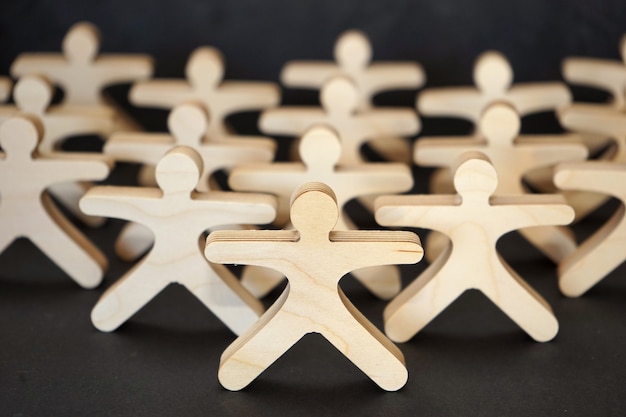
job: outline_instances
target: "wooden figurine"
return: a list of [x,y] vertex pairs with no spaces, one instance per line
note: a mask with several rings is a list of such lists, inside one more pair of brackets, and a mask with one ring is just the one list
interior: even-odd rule
[[[169,134],[153,133],[122,132],[111,135],[104,148],[104,153],[119,161],[138,162],[154,167],[165,153],[176,146],[184,145],[194,149],[202,158],[203,168],[196,189],[199,193],[220,189],[210,181],[212,175],[219,170],[233,167],[239,164],[258,162],[270,162],[274,158],[276,143],[270,139],[231,139],[227,141],[211,142],[203,141],[208,123],[206,112],[199,104],[188,103],[176,106],[171,112],[168,119]],[[152,232],[144,233],[145,228],[137,223],[129,223],[122,231],[116,243],[116,253],[125,260],[134,260],[152,245]]]
[[111,85],[132,82],[152,76],[153,61],[148,55],[128,54],[98,54],[100,45],[100,37],[98,29],[90,23],[81,22],[72,26],[63,40],[62,47],[63,53],[25,53],[18,56],[11,66],[10,72],[15,78],[33,74],[43,75],[60,86],[64,93],[63,105],[71,106],[86,112],[114,113],[117,128],[123,130],[137,129],[136,124],[115,105],[111,99],[103,95],[104,88]]
[[626,164],[601,161],[587,161],[589,162],[560,164],[555,168],[555,183],[559,188],[567,190],[587,190],[610,195],[620,200],[621,205],[608,221],[598,230],[580,245],[578,249],[559,264],[559,286],[564,295],[578,298],[624,262],[624,242],[626,238],[626,223],[624,219],[624,204],[626,200],[626,188],[621,180],[626,178]]
[[179,104],[191,101],[199,101],[207,110],[211,118],[211,122],[208,126],[207,136],[215,140],[225,139],[233,135],[232,129],[227,126],[226,118],[235,113],[247,111],[254,111],[278,105],[280,98],[280,90],[274,83],[264,82],[238,81],[224,81],[224,59],[221,54],[216,48],[208,47],[199,47],[192,53],[187,63],[185,71],[187,80],[169,79],[162,79],[152,80],[136,83],[130,91],[130,100],[134,105],[170,109]]
[[223,266],[209,264],[203,256],[199,244],[205,231],[218,225],[242,223],[269,223],[275,216],[275,201],[271,196],[222,192],[198,193],[194,191],[202,171],[202,159],[193,149],[184,146],[171,149],[159,162],[156,169],[158,188],[105,186],[92,188],[82,199],[80,205],[85,212],[137,222],[147,226],[154,234],[154,246],[144,258],[105,292],[92,311],[92,322],[100,331],[113,331],[126,321],[170,283],[181,283],[234,332],[238,335],[255,322],[263,311],[261,303],[243,288],[235,277]]
[[363,32],[356,30],[350,30],[343,33],[338,39],[334,48],[334,54],[335,62],[329,61],[295,61],[287,63],[283,69],[280,76],[281,81],[285,86],[319,89],[331,78],[338,76],[346,76],[355,83],[357,92],[357,111],[370,110],[373,105],[373,97],[378,93],[389,90],[406,89],[419,89],[425,82],[425,75],[421,66],[415,62],[392,62],[372,61],[372,48],[369,40]]
[[621,38],[620,47],[620,53],[623,61],[581,57],[566,58],[563,62],[562,70],[564,79],[571,84],[582,85],[597,88],[610,93],[611,97],[611,101],[607,106],[622,111],[626,111],[626,34]]
[[547,82],[512,84],[513,78],[513,71],[508,61],[501,53],[494,51],[487,51],[480,55],[475,62],[473,76],[476,87],[453,87],[425,89],[419,94],[416,105],[421,115],[441,117],[455,117],[465,119],[478,124],[485,109],[495,102],[505,102],[509,104],[522,116],[534,113],[552,111],[567,105],[571,102],[571,95],[566,85],[560,82]]
[[288,278],[289,283],[279,298],[257,322],[222,353],[218,374],[219,381],[227,390],[243,389],[307,333],[319,333],[383,389],[391,391],[400,389],[406,382],[408,376],[402,353],[371,323],[354,306],[339,287],[340,277],[357,268],[387,264],[411,264],[419,261],[423,255],[418,237],[413,232],[395,231],[333,231],[340,211],[334,193],[323,183],[306,183],[295,191],[291,208],[291,219],[296,230],[264,231],[214,231],[207,238],[205,254],[211,262],[257,265],[278,270]]
[[[358,91],[354,83],[345,77],[339,76],[327,80],[323,85],[320,96],[322,107],[288,106],[265,110],[262,114],[258,124],[262,132],[270,134],[299,136],[312,126],[318,124],[327,124],[336,129],[341,140],[341,154],[338,163],[342,165],[348,164],[353,165],[364,161],[361,155],[361,147],[369,141],[400,136],[404,137],[416,135],[420,127],[418,118],[414,110],[401,108],[383,108],[357,112],[359,102]],[[402,157],[406,159],[410,153],[406,152]]]
[[536,341],[550,341],[558,331],[558,323],[546,301],[526,284],[496,251],[498,238],[507,232],[521,228],[545,225],[567,224],[573,220],[575,214],[561,195],[504,195],[494,194],[498,187],[498,174],[485,155],[478,152],[469,152],[462,155],[453,180],[458,195],[381,196],[377,201],[376,219],[381,225],[427,228],[446,234],[451,240],[444,253],[394,299],[384,310],[385,332],[393,341],[401,342],[409,340],[467,289],[478,289],[483,293]]
[[10,95],[12,86],[12,82],[10,78],[6,77],[0,77],[0,102],[4,102],[7,101]]
[[70,155],[54,153],[40,156],[37,146],[43,135],[43,128],[36,118],[29,116],[15,116],[3,122],[0,126],[0,145],[3,150],[0,154],[0,253],[18,237],[27,237],[76,282],[84,288],[92,288],[100,284],[107,262],[105,256],[59,211],[46,191],[49,185],[66,181],[87,180],[101,180],[107,177],[113,162],[99,155],[76,153]]
[[[8,105],[0,107],[0,123],[19,113],[34,115],[43,125],[43,135],[38,147],[39,153],[46,154],[59,150],[60,146],[65,139],[75,135],[96,135],[106,138],[113,129],[113,119],[108,113],[95,113],[91,114],[80,111],[76,111],[64,106],[50,106],[53,94],[53,88],[46,79],[35,75],[21,77],[15,86],[13,93],[14,105]],[[86,216],[78,207],[78,202],[91,183],[79,182],[66,182],[51,185],[48,190],[56,199],[78,219],[84,223],[93,227],[101,225],[105,219],[97,217]]]
[[[229,179],[229,184],[233,190],[242,191],[267,192],[278,196],[278,205],[276,223],[283,227],[289,220],[289,200],[298,186],[306,182],[314,181],[323,182],[334,190],[340,211],[336,229],[347,230],[356,228],[344,212],[343,207],[351,199],[364,195],[403,192],[410,190],[413,184],[412,174],[408,167],[399,163],[363,163],[355,165],[338,165],[341,149],[337,134],[326,126],[315,126],[305,133],[300,143],[300,156],[303,162],[241,165],[232,170]],[[354,271],[353,275],[380,298],[387,299],[392,297],[401,289],[400,275],[396,268],[388,266],[379,266],[362,270]],[[254,274],[244,274],[242,281],[247,288],[257,295],[263,295],[279,282],[255,282]]]
[[[529,135],[519,136],[520,122],[519,116],[511,106],[503,103],[496,103],[488,108],[479,122],[479,130],[484,138],[422,138],[416,143],[414,157],[417,164],[424,166],[453,166],[461,155],[469,151],[478,151],[487,155],[498,173],[499,178],[497,190],[498,194],[527,194],[522,182],[523,175],[532,169],[544,166],[550,166],[562,161],[585,160],[588,151],[576,135]],[[519,230],[521,234],[553,261],[557,263],[576,250],[576,243],[573,234],[569,229],[547,226]],[[438,254],[439,250],[435,249],[433,254]],[[427,255],[431,248],[427,246]]]

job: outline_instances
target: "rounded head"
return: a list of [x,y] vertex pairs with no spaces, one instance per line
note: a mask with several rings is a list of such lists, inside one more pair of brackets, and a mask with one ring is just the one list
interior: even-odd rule
[[79,22],[71,27],[62,42],[62,49],[65,56],[71,61],[89,62],[94,60],[98,52],[100,43],[100,37],[98,29],[92,24],[87,22]]
[[487,51],[479,56],[476,61],[473,74],[474,82],[480,90],[489,93],[496,94],[501,93],[509,89],[513,80],[513,74],[512,69],[508,61],[504,55],[495,51]]
[[491,143],[508,144],[512,144],[519,133],[521,124],[519,116],[513,107],[504,103],[494,103],[485,110],[479,122],[479,130],[486,139]]
[[167,121],[169,130],[179,144],[194,147],[200,145],[203,137],[207,129],[208,121],[207,113],[201,105],[194,103],[186,103],[176,106],[170,113]]
[[358,106],[358,92],[356,86],[348,77],[339,76],[327,80],[322,87],[320,95],[320,100],[324,109],[330,113],[350,114],[355,112]]
[[39,121],[34,118],[26,116],[14,116],[0,124],[0,146],[8,156],[25,155],[31,155],[37,147],[41,137],[43,136],[43,130]]
[[462,155],[460,159],[454,175],[454,187],[465,202],[467,199],[488,201],[490,197],[496,189],[498,184],[498,179],[496,170],[485,155],[479,152],[469,152]]
[[300,233],[301,239],[312,236],[323,236],[324,239],[328,239],[328,234],[334,227],[338,219],[339,212],[334,192],[325,184],[317,182],[312,182],[301,185],[294,193],[292,199],[290,217],[293,225]]
[[334,56],[339,66],[345,69],[357,69],[366,68],[370,62],[372,57],[372,49],[369,40],[365,34],[358,30],[350,30],[343,33],[338,39],[334,48]]
[[321,125],[316,125],[306,131],[303,136],[300,143],[299,150],[300,156],[305,165],[309,167],[324,165],[325,166],[334,167],[337,163],[341,155],[341,146],[339,136],[334,130],[327,126]]
[[200,47],[193,51],[189,59],[185,70],[186,76],[190,83],[195,86],[200,86],[215,87],[221,82],[224,76],[224,60],[222,55],[218,49],[211,47]]
[[45,78],[34,75],[29,75],[21,77],[15,86],[13,93],[14,99],[18,107],[21,111],[38,114],[39,115],[43,114],[51,102],[53,93],[53,87]]
[[174,148],[166,153],[164,157],[159,161],[156,167],[156,180],[158,185],[165,194],[172,193],[183,192],[188,193],[195,189],[199,180],[200,174],[203,168],[202,161],[198,153],[189,147],[184,146],[180,146]]

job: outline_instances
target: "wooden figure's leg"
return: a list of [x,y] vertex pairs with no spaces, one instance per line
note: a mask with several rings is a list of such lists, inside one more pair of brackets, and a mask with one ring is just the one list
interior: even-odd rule
[[[44,194],[41,199],[47,213],[40,216],[42,220],[37,222],[33,225],[35,229],[30,232],[29,238],[51,259],[75,281],[84,288],[94,288],[101,283],[104,271],[107,267],[107,260],[103,253],[96,247],[75,227],[58,211],[50,197]],[[44,221],[49,214],[52,221]]]
[[282,282],[285,278],[283,274],[273,269],[255,266],[246,266],[243,271],[241,278],[241,284],[253,295],[258,298],[263,298],[271,291]]
[[444,234],[435,230],[431,230],[427,236],[426,239],[425,251],[424,255],[428,263],[431,264],[443,253],[450,242],[450,239]]
[[137,223],[127,223],[122,229],[115,243],[115,251],[118,256],[125,261],[131,261],[135,260],[147,252],[154,242],[154,234],[146,227]]
[[142,165],[139,170],[137,181],[139,185],[146,187],[156,187],[157,185],[155,173],[155,166],[149,165]]
[[328,325],[328,330],[322,334],[353,363],[383,389],[389,391],[397,391],[406,384],[408,377],[408,372],[406,368],[404,358],[400,350],[355,307],[339,288],[339,294],[344,308],[334,311],[332,318],[335,324],[331,329]]
[[196,265],[187,264],[183,271],[184,277],[179,281],[192,293],[226,325],[237,335],[241,334],[256,322],[265,310],[261,302],[243,288],[235,276],[222,264],[210,264],[203,259],[199,259]]
[[608,201],[611,197],[608,195],[600,193],[581,191],[574,191],[567,190],[563,191],[560,191],[564,196],[568,203],[575,211],[576,216],[574,222],[577,222],[585,218],[590,214]]
[[390,339],[396,342],[406,342],[421,330],[445,309],[469,287],[456,284],[462,281],[453,274],[448,275],[444,266],[448,260],[453,246],[448,245],[443,253],[421,274],[387,305],[384,311],[385,332]]
[[289,284],[285,290],[271,308],[250,328],[230,345],[222,354],[218,374],[218,378],[223,387],[232,391],[240,390],[246,387],[308,332],[304,322],[304,326],[294,325],[294,316],[280,311],[286,301],[289,291]]
[[385,300],[389,300],[399,293],[401,289],[401,282],[400,271],[396,266],[390,265],[382,265],[378,266],[362,268],[351,272],[351,274],[371,292],[379,298]]
[[143,259],[121,278],[105,291],[91,312],[91,319],[94,326],[99,330],[105,332],[114,331],[136,313],[166,287],[172,282],[163,275],[162,270],[157,270]]
[[575,251],[577,247],[573,233],[569,228],[561,226],[542,226],[529,228],[520,229],[519,233],[556,264],[560,262]]
[[624,251],[615,249],[623,246],[626,233],[621,230],[621,224],[624,220],[625,210],[623,204],[617,210],[605,225],[604,225],[582,244],[577,251],[563,261],[559,266],[559,285],[562,293],[569,297],[577,297],[583,294],[625,261]]
[[488,287],[479,289],[487,296],[521,328],[537,342],[547,342],[554,338],[558,332],[559,324],[548,303],[513,270],[503,259],[498,257],[503,267],[496,286],[492,285]]
[[51,185],[48,189],[49,193],[74,216],[85,225],[92,227],[101,227],[105,222],[107,218],[96,216],[87,215],[80,210],[78,202],[83,196],[93,185],[88,182],[67,182]]

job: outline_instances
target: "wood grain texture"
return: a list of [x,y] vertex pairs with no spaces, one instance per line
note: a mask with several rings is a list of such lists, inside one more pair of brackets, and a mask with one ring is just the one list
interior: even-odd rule
[[280,297],[261,318],[258,322],[226,349],[221,358],[218,375],[221,385],[230,390],[240,390],[250,383],[306,334],[318,332],[384,390],[398,390],[405,384],[408,376],[402,353],[372,324],[358,311],[342,292],[339,283],[341,277],[354,269],[385,264],[406,264],[418,262],[423,254],[417,236],[411,232],[393,231],[332,231],[340,211],[331,189],[320,183],[306,183],[295,191],[290,215],[296,230],[288,231],[218,231],[210,233],[204,254],[213,262],[257,265],[278,270],[288,278],[289,284]]
[[460,157],[454,180],[457,195],[428,195],[380,197],[377,201],[376,219],[382,225],[426,228],[444,233],[451,241],[440,256],[387,306],[384,312],[386,334],[393,340],[399,342],[407,341],[423,328],[467,289],[477,289],[482,292],[536,341],[550,341],[558,332],[558,322],[546,301],[538,294],[501,258],[496,249],[497,240],[507,232],[521,228],[543,225],[567,224],[573,220],[574,212],[560,195],[494,195],[498,185],[498,175],[486,156],[478,152],[467,152]]
[[170,283],[178,283],[184,286],[235,333],[239,334],[255,322],[263,311],[261,303],[245,290],[228,270],[222,266],[209,264],[202,254],[203,232],[218,225],[243,223],[266,223],[271,221],[275,214],[275,201],[271,196],[222,192],[217,191],[202,193],[194,191],[202,170],[202,159],[193,149],[186,147],[176,147],[168,152],[158,163],[156,173],[158,188],[126,187],[105,186],[92,188],[81,201],[81,207],[85,212],[128,220],[143,224],[151,230],[154,236],[154,245],[148,254],[114,284],[106,290],[94,308],[91,315],[93,324],[102,331],[112,331],[125,322]]
[[41,156],[36,149],[43,134],[43,128],[37,119],[32,116],[15,116],[3,122],[0,126],[0,145],[4,151],[0,153],[0,252],[4,251],[16,238],[25,237],[30,240],[75,281],[84,288],[92,288],[100,284],[107,262],[105,257],[59,210],[45,190],[52,184],[80,180],[101,180],[107,177],[112,166],[112,161],[100,155],[77,153],[67,154],[51,153]]

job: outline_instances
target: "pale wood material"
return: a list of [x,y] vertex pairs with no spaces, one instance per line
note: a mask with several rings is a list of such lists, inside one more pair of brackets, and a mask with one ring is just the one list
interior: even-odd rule
[[140,82],[133,85],[129,97],[132,104],[143,106],[170,109],[179,104],[191,101],[199,101],[207,110],[211,118],[211,122],[207,127],[207,135],[214,140],[221,140],[230,137],[233,133],[231,128],[227,126],[226,118],[234,113],[249,111],[256,111],[278,105],[280,98],[280,89],[274,83],[266,82],[236,81],[224,81],[225,63],[221,53],[214,47],[201,47],[192,52],[185,69],[186,80],[172,79],[159,79]]
[[46,191],[46,187],[56,183],[80,180],[101,180],[106,178],[112,166],[112,161],[100,155],[78,153],[66,154],[53,153],[42,155],[36,150],[39,141],[44,134],[41,125],[33,116],[16,116],[3,122],[0,126],[0,145],[4,151],[0,153],[0,253],[18,237],[27,237],[76,282],[84,288],[92,288],[100,284],[107,262],[105,257],[78,229],[71,224],[58,209]]
[[576,251],[560,263],[558,271],[559,275],[559,286],[563,294],[570,297],[576,297],[581,296],[623,263],[625,259],[624,246],[626,239],[626,222],[624,218],[626,197],[626,164],[600,161],[587,161],[589,162],[560,164],[555,168],[555,182],[558,187],[567,190],[588,190],[610,195],[620,200],[621,204],[616,211],[604,225],[582,243]]
[[[328,124],[338,131],[341,142],[341,152],[339,164],[356,164],[364,161],[360,152],[362,146],[369,141],[379,139],[383,140],[392,137],[406,137],[415,135],[419,131],[420,125],[417,115],[414,110],[403,108],[383,108],[357,112],[358,102],[358,91],[354,83],[345,77],[339,76],[327,80],[323,85],[320,94],[321,107],[285,106],[263,111],[258,125],[263,133],[270,134],[298,136],[303,134],[306,130],[317,124]],[[409,146],[405,138],[406,151],[402,157],[407,158]]]
[[[34,75],[22,77],[16,84],[13,93],[13,98],[15,105],[0,106],[0,123],[19,113],[34,115],[43,124],[43,136],[38,146],[38,152],[45,154],[59,150],[64,140],[72,136],[85,135],[95,135],[105,138],[111,133],[114,127],[112,114],[105,112],[92,112],[76,111],[64,106],[50,106],[53,94],[53,87],[45,78]],[[84,182],[67,182],[65,183],[51,185],[48,189],[49,193],[55,197],[59,203],[71,212],[73,216],[89,226],[96,227],[103,224],[104,219],[85,215],[78,207],[78,201],[92,184]]]
[[[480,121],[479,129],[484,138],[469,137],[455,138],[422,138],[416,143],[414,157],[417,164],[424,166],[441,166],[452,167],[461,155],[469,151],[478,151],[487,155],[498,173],[499,178],[497,192],[501,194],[527,194],[522,182],[524,174],[534,168],[553,165],[559,162],[583,160],[587,157],[587,149],[576,134],[558,135],[529,135],[519,136],[520,122],[519,116],[511,106],[503,103],[496,103],[487,109]],[[576,249],[576,243],[573,234],[569,229],[547,226],[518,230],[522,235],[554,262],[558,263]],[[439,254],[439,249],[433,248],[435,256]],[[431,251],[431,247],[427,246],[427,255]]]
[[562,68],[563,76],[568,83],[598,88],[611,94],[611,100],[607,105],[613,108],[620,110],[626,110],[626,35],[624,35],[620,42],[620,52],[622,61],[604,59],[581,57],[566,58],[563,62]]
[[507,59],[501,53],[494,51],[487,51],[480,55],[475,62],[473,76],[476,87],[453,87],[425,89],[419,94],[416,105],[420,114],[440,117],[444,116],[462,118],[478,124],[483,113],[487,107],[497,101],[505,102],[514,107],[518,114],[522,115],[555,110],[571,103],[571,94],[565,84],[560,82],[519,83],[513,84],[513,71]]
[[10,95],[12,86],[13,84],[10,78],[6,77],[0,77],[0,102],[3,102],[7,101]]
[[356,30],[349,30],[340,35],[334,47],[334,55],[335,61],[296,61],[288,62],[283,69],[280,76],[281,81],[285,86],[319,89],[331,78],[338,76],[346,76],[355,83],[357,91],[357,111],[369,110],[373,105],[373,97],[378,93],[389,90],[410,89],[419,89],[425,82],[425,74],[421,66],[417,62],[395,61],[391,62],[377,61],[372,62],[372,48],[369,40],[363,32]]
[[[336,132],[326,126],[316,126],[307,131],[300,142],[300,156],[303,162],[241,165],[232,170],[229,179],[229,184],[233,190],[244,191],[269,192],[278,197],[278,205],[276,224],[283,227],[289,220],[289,204],[291,196],[298,186],[306,182],[317,181],[325,183],[334,190],[340,210],[339,218],[336,228],[341,231],[355,228],[343,209],[347,201],[360,196],[409,191],[413,184],[412,174],[408,167],[399,163],[362,163],[355,165],[338,165],[341,148]],[[401,285],[399,272],[396,267],[378,266],[372,269],[355,271],[353,275],[376,295],[384,299],[392,298],[400,289]],[[241,279],[245,286],[259,296],[264,294],[277,284],[276,280],[258,282],[254,273],[245,273]]]
[[148,55],[134,54],[99,54],[100,36],[98,29],[90,23],[80,22],[71,27],[63,40],[61,53],[23,53],[16,58],[10,69],[11,75],[17,78],[33,74],[44,75],[55,84],[59,85],[65,94],[62,104],[87,111],[104,108],[114,109],[116,128],[125,130],[137,129],[137,125],[111,100],[103,94],[103,89],[113,84],[128,83],[152,76],[153,60]]
[[200,156],[190,148],[182,146],[171,150],[158,162],[156,175],[159,188],[105,186],[92,188],[81,201],[81,207],[85,212],[138,222],[148,227],[154,233],[154,245],[148,254],[114,284],[106,290],[94,308],[91,315],[94,326],[103,331],[113,331],[126,321],[168,285],[174,283],[182,284],[235,333],[240,334],[259,318],[263,311],[262,304],[241,286],[235,276],[222,266],[209,264],[202,255],[203,233],[210,228],[218,225],[242,223],[266,223],[271,221],[275,214],[275,198],[266,195],[217,192],[198,193],[194,191],[202,171],[202,162]]
[[[113,157],[118,161],[137,162],[153,166],[171,149],[180,145],[188,146],[198,152],[203,162],[203,168],[196,190],[202,192],[220,189],[209,180],[213,174],[222,169],[229,169],[240,164],[256,162],[271,162],[274,157],[276,146],[273,140],[265,138],[230,139],[226,141],[212,142],[203,140],[209,122],[205,110],[198,104],[187,103],[176,106],[169,114],[168,123],[170,134],[154,133],[119,132],[111,136],[104,147],[104,153]],[[115,244],[116,253],[124,260],[132,260],[144,253],[152,245],[153,239],[151,233],[144,233],[143,226],[130,222],[122,231]]]
[[436,230],[448,236],[451,242],[437,260],[396,297],[384,310],[385,332],[392,340],[400,342],[409,340],[466,290],[477,289],[481,291],[536,341],[549,341],[558,333],[558,323],[547,302],[529,286],[497,253],[496,244],[501,235],[516,229],[543,225],[565,225],[573,220],[574,212],[560,195],[504,195],[494,194],[498,186],[498,175],[486,156],[478,152],[469,152],[462,155],[454,177],[456,195],[381,196],[377,201],[376,219],[381,225],[425,228]]
[[411,264],[419,261],[423,255],[419,239],[414,233],[399,231],[333,231],[340,210],[331,189],[320,183],[306,183],[295,191],[291,211],[291,218],[296,230],[268,231],[215,231],[208,236],[205,252],[206,257],[213,262],[255,265],[276,269],[288,277],[289,283],[283,293],[258,322],[226,349],[222,355],[218,373],[219,382],[228,390],[243,389],[307,333],[319,333],[384,390],[399,390],[406,382],[408,375],[401,351],[358,311],[341,290],[339,283],[341,277],[354,269],[385,264]]

